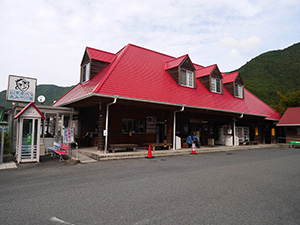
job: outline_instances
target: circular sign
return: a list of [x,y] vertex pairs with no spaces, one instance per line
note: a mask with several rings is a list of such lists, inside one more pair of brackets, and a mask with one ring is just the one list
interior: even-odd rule
[[45,96],[41,95],[39,97],[38,95],[38,99],[37,97],[38,102],[43,103],[45,100]]

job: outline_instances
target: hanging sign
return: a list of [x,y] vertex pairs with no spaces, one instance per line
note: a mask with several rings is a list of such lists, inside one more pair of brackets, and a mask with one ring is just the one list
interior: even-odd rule
[[146,118],[147,128],[147,134],[156,133],[156,117],[150,117],[150,116]]
[[63,143],[67,144],[69,143],[73,143],[74,141],[74,133],[73,128],[67,128],[63,130]]
[[33,102],[35,101],[36,89],[36,85],[37,81],[35,78],[31,78],[13,75],[9,75],[8,84],[7,94],[6,99],[7,101],[22,102]]

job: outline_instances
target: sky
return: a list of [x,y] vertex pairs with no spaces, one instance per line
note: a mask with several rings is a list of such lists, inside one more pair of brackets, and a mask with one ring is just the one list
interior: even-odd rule
[[114,53],[129,43],[176,57],[188,54],[193,62],[205,66],[216,64],[222,72],[227,72],[237,69],[253,58],[267,51],[283,49],[296,43],[300,42],[300,0],[186,0],[182,1],[174,0],[75,0],[0,0],[0,78],[1,76],[0,91],[7,89],[9,75],[18,75],[37,79],[37,84],[54,84],[60,86],[70,86],[78,83],[80,75],[80,65],[86,46]]

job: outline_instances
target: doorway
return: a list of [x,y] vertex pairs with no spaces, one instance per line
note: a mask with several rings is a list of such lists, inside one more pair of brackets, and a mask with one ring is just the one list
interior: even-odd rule
[[166,124],[163,122],[157,122],[156,125],[156,143],[164,143],[166,139]]
[[22,162],[39,161],[38,156],[39,158],[38,149],[38,141],[40,124],[40,120],[38,119],[33,119],[21,118],[21,126],[22,128],[20,133],[19,142],[20,143],[18,147],[19,149],[18,154],[20,154],[18,157],[18,161]]

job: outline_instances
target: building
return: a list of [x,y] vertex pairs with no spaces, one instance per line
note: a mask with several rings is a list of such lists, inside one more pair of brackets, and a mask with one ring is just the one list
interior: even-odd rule
[[203,145],[223,145],[227,142],[234,145],[254,143],[272,143],[276,142],[275,133],[276,124],[281,115],[247,90],[239,73],[226,74],[221,72],[216,64],[205,67],[195,63],[186,55],[177,58],[137,46],[129,44],[115,54],[88,47],[85,50],[81,64],[80,81],[76,86],[58,100],[53,106],[65,106],[74,108],[79,111],[78,122],[79,134],[77,138],[80,145],[97,145],[99,150],[107,150],[109,144],[124,143],[134,143],[141,147],[145,143],[172,143],[175,150],[176,135],[181,141],[181,146],[185,147],[185,140],[191,131],[195,131],[200,139]]
[[293,108],[288,108],[278,123],[277,126],[285,128],[284,129],[284,131],[286,139],[286,143],[290,143],[290,141],[300,141],[300,107],[291,107]]

